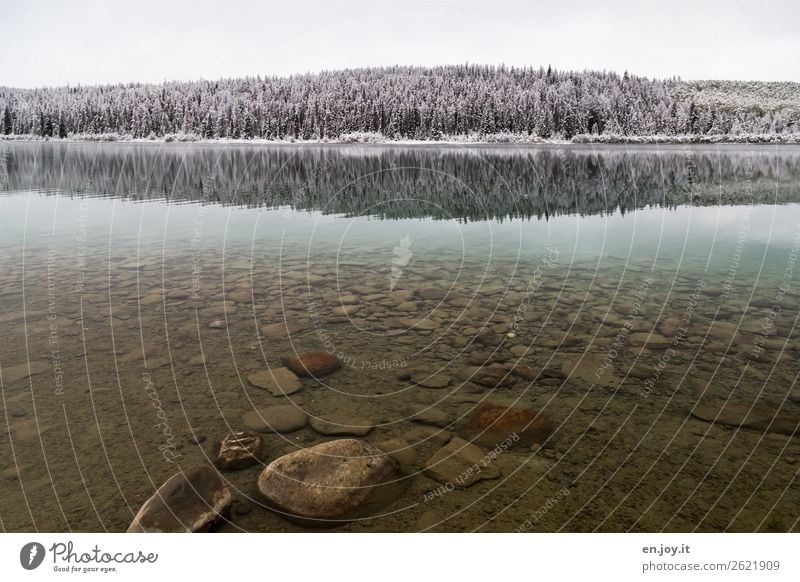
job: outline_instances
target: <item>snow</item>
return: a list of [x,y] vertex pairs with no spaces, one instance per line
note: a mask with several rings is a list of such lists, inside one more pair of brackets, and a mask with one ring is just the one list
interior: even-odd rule
[[800,127],[800,83],[655,80],[606,72],[564,72],[540,69],[461,65],[457,66],[375,68],[337,71],[280,78],[250,78],[152,84],[26,89],[0,88],[0,138],[11,139],[16,135],[98,141],[151,140],[185,142],[207,140],[261,140],[296,143],[336,143],[431,142],[520,144],[539,143],[665,143],[771,142],[796,143]]

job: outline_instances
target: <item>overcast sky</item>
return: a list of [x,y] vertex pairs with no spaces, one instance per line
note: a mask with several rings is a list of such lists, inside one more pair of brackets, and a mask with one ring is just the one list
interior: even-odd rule
[[541,1],[505,0],[306,0],[280,1],[232,0],[0,0],[0,86],[30,87],[48,85],[210,78],[252,75],[277,75],[372,65],[474,63],[552,66],[563,69],[610,69],[654,77],[705,78],[800,81],[800,0],[553,0]]

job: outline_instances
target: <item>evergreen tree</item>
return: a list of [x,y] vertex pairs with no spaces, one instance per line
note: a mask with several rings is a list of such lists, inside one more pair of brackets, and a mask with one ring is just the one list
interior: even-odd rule
[[4,135],[10,135],[13,131],[13,124],[10,110],[8,106],[4,106],[2,122],[3,123],[2,130]]

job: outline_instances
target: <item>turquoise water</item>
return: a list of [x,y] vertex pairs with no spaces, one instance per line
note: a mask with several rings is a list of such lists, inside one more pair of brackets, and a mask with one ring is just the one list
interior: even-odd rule
[[[183,464],[213,463],[216,443],[255,408],[291,403],[312,418],[347,415],[375,425],[364,439],[374,444],[402,438],[415,458],[405,467],[404,494],[372,516],[339,527],[344,531],[723,531],[796,531],[800,502],[795,486],[800,441],[790,431],[709,421],[696,406],[746,405],[781,414],[782,426],[798,426],[797,253],[800,246],[800,150],[788,148],[532,148],[244,147],[0,143],[0,316],[7,340],[0,345],[4,413],[0,427],[0,474],[9,487],[0,504],[2,527],[9,531],[122,531],[152,491]],[[545,444],[512,448],[495,460],[502,476],[443,494],[424,465],[450,436],[464,436],[464,424],[477,407],[488,402],[544,410],[554,429]],[[289,396],[275,396],[247,381],[251,374],[281,365],[293,353],[331,349],[345,366]],[[234,509],[219,528],[224,531],[291,531],[304,529],[261,507],[253,492],[259,466],[224,474],[234,494]],[[308,426],[292,433],[265,435],[265,465],[285,453],[332,439]],[[478,364],[498,370],[509,381],[487,386],[463,379]],[[449,377],[446,387],[430,388],[408,381],[421,371]],[[545,371],[529,378],[514,371],[525,366]],[[285,323],[296,331],[275,334],[268,326]]]

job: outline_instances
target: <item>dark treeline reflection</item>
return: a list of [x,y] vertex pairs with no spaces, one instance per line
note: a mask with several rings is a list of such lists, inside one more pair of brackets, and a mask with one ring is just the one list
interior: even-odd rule
[[661,206],[800,202],[800,150],[764,148],[697,149],[553,148],[436,148],[348,146],[297,147],[121,144],[54,144],[0,143],[0,186],[5,192],[34,190],[72,195],[111,196],[132,200],[167,200],[270,208],[289,206],[295,209],[386,218],[455,218],[465,221],[541,217],[563,214],[594,214]]

